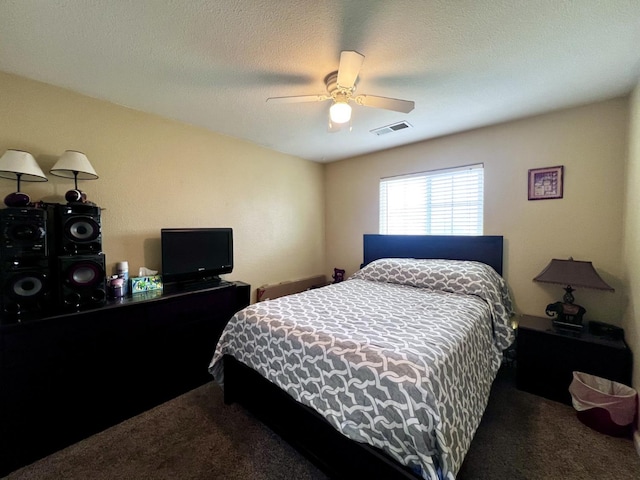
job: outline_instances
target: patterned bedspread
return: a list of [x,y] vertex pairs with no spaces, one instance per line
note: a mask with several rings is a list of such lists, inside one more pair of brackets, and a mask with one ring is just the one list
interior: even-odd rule
[[413,469],[427,479],[454,478],[462,463],[487,403],[491,385],[501,362],[501,352],[514,340],[509,318],[513,312],[504,280],[488,266],[473,262],[428,260],[384,259],[372,263],[344,282],[290,296],[251,305],[234,316],[224,330],[209,368],[217,382],[224,384],[222,355],[229,354],[255,370],[287,392],[295,399],[320,413],[338,430],[351,439],[378,447],[400,463]]

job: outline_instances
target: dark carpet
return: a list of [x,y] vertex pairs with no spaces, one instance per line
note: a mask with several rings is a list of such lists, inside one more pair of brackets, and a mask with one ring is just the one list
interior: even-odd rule
[[[12,473],[5,478],[9,480],[43,479],[96,480],[141,479],[178,479],[182,480],[235,479],[269,480],[274,479],[327,479],[325,475],[282,440],[238,405],[224,405],[220,388],[212,382]],[[458,477],[462,480],[483,479],[599,479],[636,480],[640,478],[640,459],[631,440],[606,436],[590,429],[578,421],[573,408],[516,390],[511,376],[502,374],[495,382],[488,407]]]

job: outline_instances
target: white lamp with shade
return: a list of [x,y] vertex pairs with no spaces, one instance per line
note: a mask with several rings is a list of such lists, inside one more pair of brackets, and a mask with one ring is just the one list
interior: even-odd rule
[[9,207],[15,207],[28,206],[30,202],[30,197],[26,194],[20,191],[20,181],[33,182],[44,182],[49,181],[38,165],[34,157],[28,152],[13,149],[9,149],[0,158],[0,178],[17,179],[17,191],[6,196],[3,202]]
[[97,174],[85,154],[81,152],[71,150],[67,150],[61,156],[51,169],[50,172],[53,175],[65,178],[73,178],[75,183],[74,189],[66,192],[65,199],[69,202],[82,202],[86,201],[86,194],[78,189],[78,179],[83,180],[93,180],[99,178]]

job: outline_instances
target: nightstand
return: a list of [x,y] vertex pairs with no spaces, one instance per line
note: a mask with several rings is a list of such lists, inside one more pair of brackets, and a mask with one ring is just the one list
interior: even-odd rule
[[558,330],[553,327],[551,318],[524,315],[519,317],[517,335],[517,362],[516,381],[518,389],[571,405],[571,397],[568,391],[573,371],[580,371],[625,384],[630,386],[632,367],[632,354],[623,339],[617,339],[591,334],[588,325],[581,331]]

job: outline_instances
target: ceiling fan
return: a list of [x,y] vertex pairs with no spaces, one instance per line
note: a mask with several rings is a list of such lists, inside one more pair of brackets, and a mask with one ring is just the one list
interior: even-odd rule
[[356,88],[355,83],[365,56],[355,51],[341,51],[339,69],[327,75],[324,80],[327,90],[326,94],[296,96],[274,97],[267,98],[267,102],[276,103],[286,103],[319,102],[327,100],[333,101],[329,112],[331,130],[334,124],[341,124],[351,121],[351,107],[348,102],[354,102],[359,105],[407,113],[413,110],[416,104],[412,101],[364,94],[354,95]]

